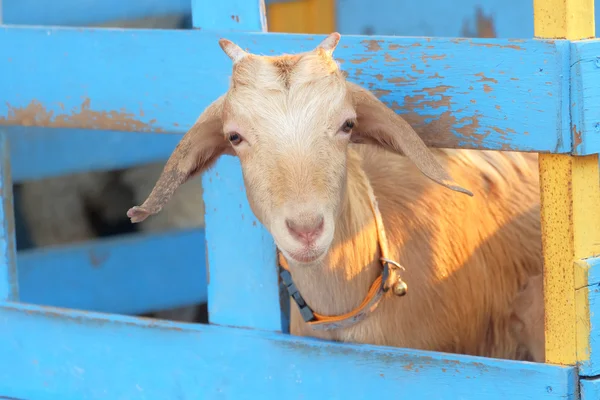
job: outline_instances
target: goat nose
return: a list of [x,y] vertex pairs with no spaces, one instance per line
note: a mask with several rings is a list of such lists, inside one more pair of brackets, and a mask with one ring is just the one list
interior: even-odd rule
[[290,219],[286,219],[286,224],[290,233],[294,238],[307,244],[311,244],[313,242],[322,234],[324,225],[324,219],[322,215],[307,218],[303,218],[302,221],[295,221]]

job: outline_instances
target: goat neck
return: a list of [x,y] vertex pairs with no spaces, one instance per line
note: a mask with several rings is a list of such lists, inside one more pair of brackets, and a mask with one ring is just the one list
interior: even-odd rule
[[[367,177],[361,167],[361,158],[354,152],[349,149],[348,173],[342,208],[336,223],[334,242],[324,258],[309,265],[292,262],[291,266],[280,256],[281,265],[296,277],[295,287],[289,275],[282,275],[290,293],[294,298],[304,292],[304,296],[298,303],[305,321],[316,316],[310,323],[314,329],[328,330],[350,326],[367,317],[369,313],[376,309],[386,291],[391,288],[397,294],[406,294],[406,286],[397,273],[399,265],[390,260],[380,259],[387,256],[387,241],[381,218],[373,191]],[[308,303],[309,307],[303,307],[304,302]]]

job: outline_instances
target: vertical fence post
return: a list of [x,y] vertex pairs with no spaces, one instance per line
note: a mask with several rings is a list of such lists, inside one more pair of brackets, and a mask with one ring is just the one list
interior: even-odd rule
[[18,286],[16,264],[15,225],[13,210],[13,194],[10,163],[10,155],[8,139],[6,134],[0,128],[0,237],[0,302],[5,301],[13,301],[18,300]]
[[[585,317],[587,307],[576,300],[575,261],[600,253],[600,193],[598,169],[598,155],[579,157],[568,155],[540,155],[540,176],[542,231],[544,258],[544,292],[546,312],[545,320],[546,344],[546,363],[576,365],[590,356],[581,347],[583,342],[577,340],[577,320]],[[594,37],[594,0],[534,0],[535,36],[541,38],[556,38],[574,40]],[[581,104],[572,104],[574,96],[569,96],[568,100],[572,111]]]
[[[286,330],[286,323],[282,322],[275,247],[272,237],[253,215],[245,195],[244,184],[238,159],[223,155],[214,168],[203,176],[204,197],[206,212],[207,267],[208,275],[208,305],[210,322],[215,324],[277,331]],[[267,31],[264,0],[192,0],[192,16],[194,28],[225,31],[230,30]],[[215,38],[214,46],[219,46]]]

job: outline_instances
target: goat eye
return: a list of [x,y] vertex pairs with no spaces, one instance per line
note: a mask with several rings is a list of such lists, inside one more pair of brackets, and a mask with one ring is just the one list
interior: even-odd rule
[[230,141],[232,145],[236,146],[240,144],[242,141],[243,140],[240,134],[236,133],[231,133],[229,136],[229,141]]
[[350,120],[347,120],[342,127],[342,129],[341,130],[346,133],[351,133],[352,129],[353,129],[355,124],[354,121]]

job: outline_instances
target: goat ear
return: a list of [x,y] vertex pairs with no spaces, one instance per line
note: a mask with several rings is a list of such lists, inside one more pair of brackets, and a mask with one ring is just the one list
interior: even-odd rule
[[151,215],[158,213],[170,199],[177,188],[195,175],[206,170],[224,153],[230,153],[231,149],[222,132],[222,112],[224,95],[210,105],[202,114],[178,144],[168,160],[160,176],[151,193],[141,206],[136,206],[128,210],[127,215],[133,223],[141,222]]
[[398,153],[402,153],[411,159],[423,174],[439,184],[452,190],[473,196],[471,192],[459,186],[437,161],[432,153],[408,123],[382,102],[369,91],[351,82],[347,82],[348,88],[357,113],[358,124],[353,134],[353,141],[357,143],[375,143]]

